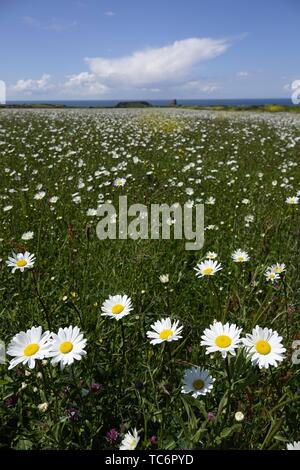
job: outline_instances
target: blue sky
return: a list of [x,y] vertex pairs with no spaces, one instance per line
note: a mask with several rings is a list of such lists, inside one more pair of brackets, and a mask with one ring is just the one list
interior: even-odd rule
[[126,99],[213,98],[251,98],[290,97],[290,83],[300,78],[299,55],[300,33],[300,2],[296,0],[94,0],[0,0],[0,38],[2,46],[0,50],[0,78],[6,82],[8,99]]

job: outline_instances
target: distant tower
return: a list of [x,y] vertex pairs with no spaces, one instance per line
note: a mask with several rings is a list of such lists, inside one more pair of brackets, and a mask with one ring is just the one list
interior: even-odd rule
[[170,101],[170,105],[173,106],[177,106],[177,101],[178,100],[174,99]]

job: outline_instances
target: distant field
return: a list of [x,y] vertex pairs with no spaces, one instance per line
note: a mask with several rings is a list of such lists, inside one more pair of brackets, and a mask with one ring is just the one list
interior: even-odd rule
[[168,108],[183,109],[221,111],[241,112],[243,111],[261,113],[287,113],[300,114],[300,106],[295,106],[283,104],[259,104],[255,105],[251,104],[238,105],[226,104],[178,104],[179,105],[170,103],[166,104],[151,104],[151,102],[143,101],[126,101],[115,104],[97,104],[97,102],[92,102],[89,104],[84,105],[80,104],[80,101],[69,104],[59,103],[53,103],[45,101],[44,103],[40,102],[36,103],[15,103],[4,105],[0,105],[0,109],[39,109],[43,108],[52,109],[87,108],[106,109],[115,108],[144,108],[151,107],[155,109],[164,109]]
[[[299,257],[300,117],[269,105],[258,113],[211,111],[174,109],[126,110],[32,110],[0,109],[0,338],[7,347],[14,336],[35,326],[57,333],[59,327],[78,326],[86,339],[85,356],[61,370],[46,356],[31,369],[21,363],[8,370],[12,356],[7,354],[5,364],[0,365],[1,419],[0,446],[21,449],[118,449],[126,432],[136,428],[139,438],[137,449],[285,449],[288,443],[299,440],[300,398],[300,366],[297,362],[295,340],[300,339],[300,261]],[[96,234],[98,205],[110,201],[117,207],[119,195],[128,195],[128,204],[205,204],[205,246],[199,251],[185,251],[185,240],[99,240]],[[257,325],[277,331],[286,350],[278,363],[265,369],[251,363],[251,358],[241,343],[235,355],[207,354],[201,336],[215,320],[238,325],[242,339]],[[184,372],[194,366],[202,366],[215,379],[212,389],[194,399],[191,393],[182,394]],[[179,340],[153,345],[147,335],[153,323],[168,317],[184,326]],[[130,296],[133,309],[119,321],[101,314],[104,300],[118,294]],[[26,251],[36,256],[33,268],[12,273],[6,262],[10,255]],[[212,276],[197,277],[194,267],[208,258],[207,252],[215,252],[222,268]],[[276,262],[287,266],[273,281],[264,275]],[[237,248],[246,251],[251,260],[238,263],[231,258]],[[124,178],[124,186],[113,184],[117,178]],[[193,382],[196,390],[201,390],[202,384]],[[286,202],[288,197],[294,197],[294,205]],[[265,359],[269,353],[268,348],[261,355]]]

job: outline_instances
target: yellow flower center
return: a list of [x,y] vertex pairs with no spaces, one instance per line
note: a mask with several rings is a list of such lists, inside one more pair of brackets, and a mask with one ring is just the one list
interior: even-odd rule
[[221,348],[226,348],[230,346],[232,342],[231,338],[229,336],[225,335],[221,335],[216,337],[215,342],[216,345]]
[[202,379],[198,379],[194,381],[192,385],[194,389],[199,390],[203,389],[204,385],[204,381]]
[[113,306],[112,309],[112,313],[115,314],[119,314],[123,312],[124,308],[124,306],[120,304],[117,304]]
[[31,356],[37,353],[40,348],[38,344],[36,343],[32,343],[28,345],[27,345],[24,350],[23,352],[24,356]]
[[173,331],[170,329],[164,329],[166,330],[162,330],[159,335],[161,340],[166,340],[171,336],[173,335]]
[[275,271],[276,274],[281,274],[283,270],[282,269],[281,267],[276,267],[274,271]]
[[258,353],[262,355],[268,355],[271,351],[271,347],[268,341],[264,340],[261,340],[257,341],[255,346]]
[[212,267],[207,267],[205,268],[204,268],[202,272],[203,272],[204,275],[212,275],[212,274],[214,270]]
[[242,256],[238,256],[237,259],[238,262],[243,262],[244,261],[244,257]]
[[131,441],[129,445],[129,450],[135,450],[137,445],[136,441],[134,440],[136,439],[131,439]]
[[73,349],[73,345],[70,341],[66,341],[62,343],[61,342],[60,348],[60,352],[64,354],[66,354],[72,351]]
[[269,276],[270,279],[274,279],[275,277],[275,273],[270,273]]
[[26,266],[27,265],[27,261],[25,259],[21,259],[16,261],[16,265],[21,268],[22,267]]

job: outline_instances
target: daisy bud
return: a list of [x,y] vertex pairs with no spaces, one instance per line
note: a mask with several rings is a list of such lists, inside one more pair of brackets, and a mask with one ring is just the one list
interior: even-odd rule
[[244,414],[240,411],[239,411],[235,413],[235,420],[239,422],[240,422],[244,420]]
[[43,402],[45,403],[42,403],[37,406],[39,411],[42,412],[46,412],[49,406],[49,403],[47,402]]

